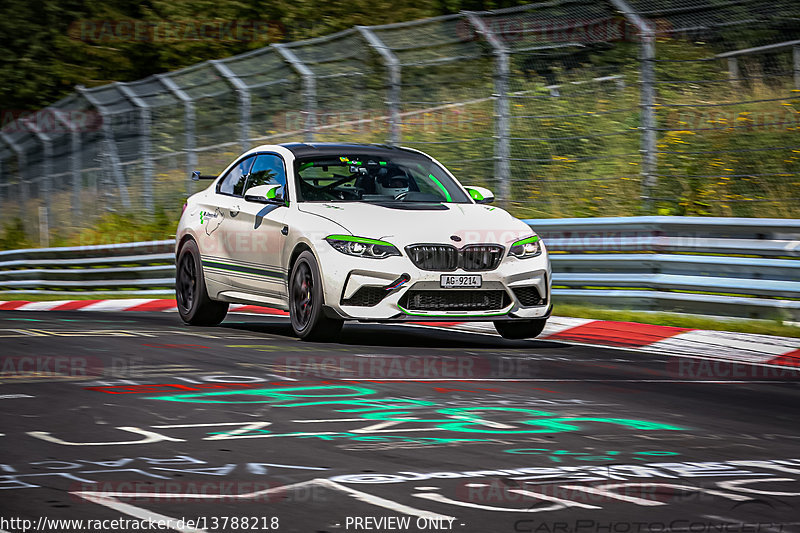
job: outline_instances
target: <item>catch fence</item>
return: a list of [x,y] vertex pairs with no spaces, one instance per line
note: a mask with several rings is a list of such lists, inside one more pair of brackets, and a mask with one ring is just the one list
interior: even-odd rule
[[794,0],[557,0],[495,11],[461,13],[391,25],[360,27],[305,41],[279,44],[128,83],[81,88],[48,108],[7,121],[0,132],[0,206],[7,224],[18,218],[28,235],[47,245],[90,226],[109,211],[137,220],[149,220],[163,212],[173,222],[186,195],[198,190],[188,176],[195,167],[206,173],[218,172],[243,150],[262,144],[295,141],[383,142],[421,149],[445,163],[462,182],[493,188],[501,204],[519,217],[620,216],[643,214],[797,218],[800,209],[800,4]]

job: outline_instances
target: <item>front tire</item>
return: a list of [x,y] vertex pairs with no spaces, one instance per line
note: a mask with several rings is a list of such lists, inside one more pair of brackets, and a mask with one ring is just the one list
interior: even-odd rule
[[546,319],[533,319],[529,320],[494,321],[494,325],[496,330],[503,338],[516,340],[520,339],[533,338],[541,334],[546,324]]
[[343,320],[326,317],[323,309],[324,299],[319,268],[315,256],[307,250],[300,254],[294,264],[291,272],[289,292],[290,300],[290,315],[293,331],[301,340],[328,340],[336,336],[340,331],[343,325]]
[[225,317],[229,307],[228,303],[214,301],[209,298],[202,269],[199,250],[194,240],[188,240],[178,253],[176,276],[176,296],[178,313],[185,324],[197,326],[211,326],[219,324]]

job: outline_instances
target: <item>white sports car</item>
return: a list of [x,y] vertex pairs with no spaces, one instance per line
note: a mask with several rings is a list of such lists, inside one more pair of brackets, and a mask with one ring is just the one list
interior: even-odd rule
[[206,177],[194,172],[193,179],[214,179],[210,187],[188,198],[177,229],[176,260],[176,293],[181,319],[191,325],[215,325],[224,319],[230,302],[269,306],[289,311],[293,331],[303,339],[331,338],[346,320],[377,322],[405,321],[492,320],[501,335],[508,338],[533,338],[541,332],[550,313],[551,265],[544,245],[530,227],[499,208],[488,205],[494,198],[486,188],[463,186],[442,165],[424,153],[406,148],[362,144],[299,143],[259,146],[240,156],[218,176]]

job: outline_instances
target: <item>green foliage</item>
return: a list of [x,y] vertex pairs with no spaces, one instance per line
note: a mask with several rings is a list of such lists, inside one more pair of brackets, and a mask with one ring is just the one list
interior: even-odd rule
[[19,218],[13,218],[4,225],[2,236],[0,236],[0,250],[8,250],[33,247],[33,242],[29,241],[24,230],[23,221]]
[[180,207],[169,210],[159,209],[155,215],[149,217],[133,213],[108,213],[98,219],[93,226],[81,230],[77,233],[59,239],[52,244],[59,246],[75,246],[98,245],[157,240],[164,240],[174,238],[177,222],[181,212]]
[[[437,2],[420,3],[409,0],[348,0],[322,3],[305,0],[239,0],[223,2],[208,0],[87,0],[4,0],[0,5],[0,78],[4,82],[0,87],[0,98],[4,110],[35,110],[46,106],[71,92],[76,84],[92,86],[118,81],[131,81],[194,64],[207,59],[219,59],[278,42],[298,40],[327,34],[357,25],[372,25],[411,20],[469,9],[477,10],[523,4],[517,0],[441,0]],[[234,21],[259,21],[269,23],[269,30],[254,39],[184,39],[195,35],[189,30],[177,38],[167,38],[166,23],[177,22],[195,24],[207,21],[229,22]],[[160,24],[162,38],[131,39],[114,24],[133,21]]]

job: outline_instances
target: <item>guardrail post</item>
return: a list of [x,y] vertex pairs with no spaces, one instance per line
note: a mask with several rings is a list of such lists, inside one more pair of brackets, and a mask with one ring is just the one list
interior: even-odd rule
[[233,86],[236,91],[239,102],[240,120],[240,143],[243,152],[250,149],[250,134],[249,130],[250,124],[251,102],[250,90],[247,86],[225,63],[220,60],[212,60],[208,62]]
[[507,207],[511,199],[510,142],[510,116],[508,96],[509,62],[509,50],[498,37],[477,14],[470,12],[464,12],[468,20],[479,34],[483,35],[492,48],[495,56],[494,90],[495,126],[495,175],[499,185],[499,199],[502,206]]
[[143,175],[143,193],[145,208],[147,212],[154,213],[153,183],[154,165],[152,154],[151,119],[150,107],[129,88],[124,84],[116,81],[114,85],[133,105],[139,109],[140,121],[140,145],[142,161]]
[[356,26],[356,28],[361,34],[370,46],[381,56],[387,68],[389,89],[387,95],[387,104],[389,112],[390,128],[389,144],[393,146],[398,145],[401,141],[400,104],[401,80],[401,66],[399,60],[391,50],[369,27],[361,26]]
[[316,126],[316,79],[314,74],[309,67],[298,58],[294,52],[282,44],[272,44],[271,46],[275,48],[281,56],[301,77],[303,81],[306,119],[304,141],[313,143]]
[[635,12],[626,0],[610,0],[620,13],[638,29],[641,40],[640,57],[640,71],[641,125],[642,135],[641,139],[642,167],[641,173],[642,181],[642,198],[645,204],[645,211],[651,211],[653,202],[652,197],[653,191],[657,184],[657,160],[656,147],[657,141],[655,105],[655,31],[648,22]]
[[26,210],[29,197],[28,184],[25,178],[25,171],[27,168],[27,160],[25,152],[20,146],[16,144],[13,140],[7,133],[0,131],[0,137],[11,149],[15,154],[17,158],[17,172],[19,183],[18,195],[20,212],[20,218],[23,223],[23,227],[27,233],[28,228]]
[[126,209],[131,207],[130,200],[125,180],[125,176],[119,156],[112,128],[111,120],[112,114],[108,113],[92,94],[83,85],[77,85],[76,90],[90,102],[97,110],[101,115],[106,159],[109,163],[110,167],[107,171],[112,174],[119,190],[121,202]]
[[69,158],[72,177],[72,191],[71,208],[75,213],[80,213],[81,207],[82,165],[81,154],[81,142],[80,131],[67,119],[63,115],[61,110],[53,109],[53,113],[56,120],[66,127],[70,134],[71,144]]
[[793,59],[794,81],[795,89],[800,91],[800,45],[794,45],[793,48]]
[[195,134],[196,128],[196,115],[194,102],[191,97],[176,84],[172,79],[165,75],[161,74],[156,74],[156,78],[174,95],[183,102],[184,108],[184,119],[186,162],[186,180],[187,194],[191,194],[192,190],[191,172],[196,169],[197,165],[196,138]]
[[29,131],[33,133],[42,145],[43,156],[40,195],[43,199],[45,205],[39,207],[39,225],[40,245],[44,247],[49,246],[49,222],[51,209],[52,191],[51,187],[53,154],[52,151],[52,140],[49,135],[45,134],[38,126],[29,120],[25,119],[21,121]]

